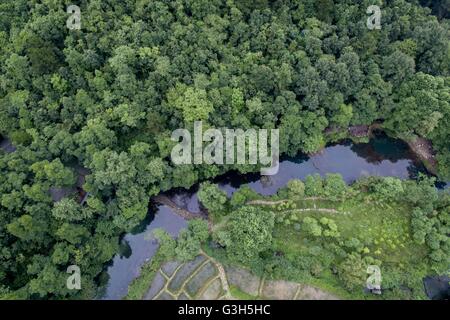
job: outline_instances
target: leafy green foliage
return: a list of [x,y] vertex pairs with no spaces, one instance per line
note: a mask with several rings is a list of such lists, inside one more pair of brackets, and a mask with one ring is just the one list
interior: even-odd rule
[[320,237],[322,234],[322,229],[317,220],[313,218],[309,217],[305,217],[303,221],[302,228],[303,231],[308,234],[316,237]]
[[346,195],[347,189],[347,185],[340,174],[327,174],[326,178],[324,182],[324,187],[323,192],[324,196],[332,200],[336,200],[341,199]]
[[231,259],[241,262],[248,262],[258,257],[261,252],[270,248],[272,244],[272,233],[274,225],[274,215],[272,212],[260,211],[253,207],[245,206],[237,210],[230,213],[230,220],[226,231],[226,235],[229,239],[227,249],[227,253]]
[[[299,198],[298,193],[288,193],[291,188],[300,185],[297,181],[280,190],[275,196],[265,197],[254,203],[236,210],[229,208],[228,219],[221,218],[213,227],[213,238],[221,247],[214,249],[219,258],[233,264],[242,264],[261,276],[313,284],[336,293],[340,296],[369,300],[372,296],[364,293],[368,276],[367,269],[369,265],[379,266],[381,273],[382,299],[424,299],[422,277],[434,274],[445,274],[449,257],[448,227],[450,198],[448,193],[437,191],[432,178],[421,176],[416,180],[405,180],[375,177],[364,178],[351,185],[342,185],[342,178],[337,175],[329,175],[325,180],[316,175],[306,177],[305,184],[310,193]],[[324,191],[328,180],[328,193]],[[319,196],[311,190],[318,190]]]
[[205,182],[201,184],[197,195],[201,203],[209,210],[213,213],[220,213],[224,211],[227,200],[227,193],[219,189],[217,185],[212,184],[208,182]]
[[[176,187],[190,188],[196,182],[235,169],[241,172],[256,170],[256,166],[173,166],[169,159],[172,144],[170,132],[179,128],[191,129],[192,121],[203,120],[205,127],[280,128],[280,152],[293,156],[299,152],[317,152],[327,141],[326,129],[384,121],[383,126],[396,135],[407,138],[419,135],[431,140],[436,150],[440,177],[450,177],[449,38],[448,22],[441,22],[416,2],[397,0],[383,5],[383,28],[375,33],[364,26],[367,2],[323,1],[183,1],[81,1],[82,30],[72,32],[66,28],[66,1],[2,1],[0,8],[0,136],[9,138],[17,149],[13,154],[0,151],[0,231],[0,293],[9,297],[82,298],[95,296],[96,286],[94,280],[114,253],[121,233],[132,230],[148,213],[148,197]],[[343,197],[342,183],[316,179],[305,180],[305,196]],[[64,288],[64,268],[71,264],[83,266],[85,284],[79,293]],[[65,191],[76,187],[90,193],[85,205],[77,204],[77,195],[67,194],[55,205],[48,191],[58,187]],[[214,211],[223,211],[224,196],[210,188],[211,194],[206,191],[204,205]],[[428,236],[437,260],[446,249],[445,241],[432,233]],[[432,8],[439,19],[447,16],[446,1],[420,1]],[[232,196],[230,206],[237,209],[254,196],[244,192]],[[49,258],[31,273],[25,271],[39,259],[41,253],[53,254],[57,265]],[[381,197],[389,197],[390,190],[401,193],[395,184],[379,189]],[[183,235],[184,251],[195,252],[191,237]],[[443,222],[433,226],[441,236]],[[301,195],[301,186],[292,192]],[[88,173],[79,174],[80,166]]]
[[189,221],[188,228],[181,231],[177,239],[177,243],[176,245],[175,252],[177,260],[184,262],[191,260],[196,257],[199,253],[200,248],[202,243],[204,243],[207,239],[209,237],[208,226],[206,221],[199,219],[194,219]]
[[366,268],[367,270],[367,264],[362,258],[359,254],[351,253],[339,266],[338,271],[339,277],[345,287],[350,290],[360,289],[362,290],[365,286],[365,282],[367,278]]
[[297,179],[292,179],[294,180],[290,180],[287,185],[288,191],[288,195],[290,199],[299,199],[303,197],[305,193],[305,186],[303,182],[301,180]]

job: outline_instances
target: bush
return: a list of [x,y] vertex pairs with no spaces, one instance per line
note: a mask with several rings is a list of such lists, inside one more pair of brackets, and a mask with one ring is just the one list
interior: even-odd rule
[[290,180],[287,185],[288,191],[288,198],[296,200],[296,199],[300,199],[304,196],[305,192],[305,187],[304,183],[301,180],[297,179],[292,179],[294,180]]
[[313,236],[318,237],[322,235],[322,229],[317,220],[313,218],[309,217],[305,217],[303,220],[302,230],[308,234]]
[[189,221],[188,228],[181,231],[178,237],[175,252],[177,260],[184,262],[191,260],[196,257],[199,253],[201,246],[207,239],[209,235],[207,222],[203,220],[199,219],[194,219]]
[[332,200],[337,200],[342,199],[345,195],[347,191],[348,187],[346,183],[340,174],[327,174],[324,183],[324,195]]
[[209,210],[214,213],[224,212],[225,208],[225,205],[227,201],[227,196],[226,192],[219,189],[218,186],[209,182],[205,182],[200,185],[200,188],[197,194],[198,198],[203,205]]
[[305,194],[310,197],[320,196],[323,195],[323,182],[322,178],[319,174],[316,174],[312,175],[308,175],[305,180]]

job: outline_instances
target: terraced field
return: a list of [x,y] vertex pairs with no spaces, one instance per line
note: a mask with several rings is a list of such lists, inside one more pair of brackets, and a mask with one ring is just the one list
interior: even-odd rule
[[175,261],[164,264],[157,273],[144,299],[149,300],[171,300],[175,299],[182,300],[189,300],[193,299],[200,300],[231,299],[260,299],[311,300],[338,299],[334,296],[311,286],[280,280],[275,281],[262,279],[252,274],[248,271],[244,269],[233,267],[224,267],[216,261],[205,254],[201,254],[191,261],[186,263],[180,263]]

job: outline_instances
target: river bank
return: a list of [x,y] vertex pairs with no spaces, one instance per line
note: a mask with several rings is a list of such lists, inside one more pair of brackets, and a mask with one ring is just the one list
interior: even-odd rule
[[418,136],[408,139],[397,136],[391,133],[383,127],[383,124],[380,120],[370,125],[359,125],[351,126],[345,129],[339,128],[329,128],[324,131],[327,136],[329,141],[334,142],[344,139],[350,139],[356,143],[367,142],[369,139],[374,137],[381,132],[394,139],[399,139],[405,142],[409,147],[411,151],[419,161],[421,161],[429,173],[436,176],[438,175],[438,162],[436,158],[436,153],[430,140]]
[[[234,171],[211,180],[215,183],[230,196],[241,186],[245,184],[253,190],[262,195],[273,195],[291,179],[303,179],[308,175],[316,173],[324,176],[328,173],[340,173],[346,182],[350,183],[363,176],[392,176],[404,179],[414,178],[422,169],[413,156],[406,144],[398,140],[384,137],[374,137],[366,143],[353,143],[349,140],[329,145],[319,153],[309,157],[300,153],[297,157],[283,157],[280,162],[280,167],[277,175],[268,177],[262,177],[258,174],[240,174]],[[103,299],[120,299],[126,295],[128,285],[140,272],[140,266],[152,257],[157,247],[153,242],[144,240],[154,228],[159,227],[170,231],[173,236],[177,236],[177,231],[186,226],[186,220],[181,217],[166,203],[151,207],[156,220],[150,218],[140,231],[125,236],[121,242],[128,243],[128,255],[116,255],[111,263],[107,268],[109,279]],[[164,194],[178,207],[198,215],[202,211],[197,196],[198,184],[188,189],[179,189]]]
[[433,148],[431,141],[420,137],[415,138],[417,139],[411,140],[406,140],[406,142],[413,152],[420,160],[431,174],[436,175],[438,174],[438,162],[435,156],[436,153]]
[[[379,137],[371,132],[368,143],[352,143],[345,141],[329,145],[320,152],[310,157],[303,155],[291,158],[284,157],[280,166],[280,172],[276,176],[268,177],[262,177],[257,174],[244,175],[234,172],[213,179],[224,190],[230,195],[244,183],[259,193],[265,195],[274,194],[291,179],[297,178],[302,179],[309,174],[317,173],[321,175],[337,172],[341,173],[346,181],[350,182],[362,176],[395,176],[403,179],[414,178],[421,169],[411,155],[406,144],[394,139]],[[143,264],[151,259],[157,247],[150,239],[152,230],[157,227],[161,227],[167,230],[171,230],[171,235],[176,236],[181,229],[186,225],[186,221],[181,217],[170,203],[163,203],[152,209],[152,214],[156,212],[154,221],[150,216],[143,224],[143,229],[138,230],[124,236],[121,241],[122,252],[114,257],[108,268],[108,275],[114,279],[108,285],[106,297],[113,299],[122,298],[127,290],[129,282],[140,274],[140,269]],[[171,202],[180,202],[187,207],[189,211],[199,214],[200,210],[192,210],[188,207],[199,207],[195,187],[191,190],[177,191],[175,195],[171,195]]]
[[438,162],[436,158],[436,153],[430,140],[418,136],[414,138],[410,139],[403,139],[390,134],[383,126],[382,122],[376,122],[369,126],[357,126],[349,127],[348,130],[349,137],[354,139],[369,138],[373,137],[377,131],[382,132],[387,135],[393,138],[402,140],[408,145],[412,152],[423,164],[426,168],[428,172],[436,176],[438,175]]
[[[262,196],[246,192],[245,207],[257,207],[257,213],[271,212],[275,219],[272,247],[255,261],[238,262],[229,256],[228,247],[216,242],[214,234],[226,234],[235,214],[242,206],[233,209],[229,205],[226,213],[209,215],[214,226],[210,233],[213,242],[205,243],[199,257],[184,263],[173,261],[164,264],[155,275],[156,269],[151,269],[151,282],[145,273],[138,278],[140,292],[138,298],[153,299],[247,299],[267,298],[272,299],[327,299],[331,298],[362,299],[425,299],[425,294],[421,278],[426,278],[427,293],[432,292],[435,299],[440,287],[435,287],[425,275],[433,273],[428,257],[430,253],[426,246],[417,244],[410,229],[411,205],[405,197],[399,195],[394,202],[385,192],[377,193],[366,187],[365,183],[378,184],[376,179],[368,182],[356,183],[333,195],[328,191],[317,189],[317,184],[310,185],[306,195],[292,198],[287,188],[273,196]],[[361,289],[365,286],[365,263],[375,263],[380,266],[384,276],[391,280],[382,286],[382,297]],[[345,256],[340,254],[344,251],[349,251],[352,257],[360,257],[360,263],[352,260],[351,267],[346,266]],[[316,223],[315,229],[303,229],[307,219]],[[411,186],[410,181],[402,181],[404,188]],[[244,230],[250,222],[240,221]],[[220,268],[224,270],[221,277],[224,281],[219,281]],[[323,186],[328,185],[325,177]],[[146,283],[149,291],[144,291]],[[311,194],[311,189],[318,193]]]

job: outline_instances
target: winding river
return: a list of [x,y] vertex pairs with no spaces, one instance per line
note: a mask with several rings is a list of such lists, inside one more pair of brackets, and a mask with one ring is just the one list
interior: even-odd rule
[[[348,141],[328,146],[319,153],[311,156],[300,155],[292,158],[288,157],[281,159],[278,175],[262,177],[258,174],[241,175],[234,172],[218,177],[213,181],[230,195],[243,184],[247,184],[256,191],[266,196],[274,193],[291,179],[296,178],[302,179],[311,174],[318,173],[322,175],[329,173],[340,173],[346,181],[350,183],[362,176],[395,176],[403,179],[416,177],[418,172],[422,172],[426,170],[411,152],[406,144],[399,140],[392,139],[382,134],[377,134],[367,143],[354,144]],[[153,206],[152,212],[143,224],[133,232],[125,235],[121,242],[121,251],[113,259],[106,271],[107,279],[102,296],[103,299],[122,299],[127,293],[127,289],[130,282],[139,275],[141,265],[152,257],[158,246],[152,238],[152,230],[156,228],[163,228],[175,236],[180,230],[186,226],[186,221],[174,213],[166,205]],[[174,190],[167,194],[178,205],[193,212],[199,212],[200,208],[196,194],[199,185],[197,185],[188,190]]]

